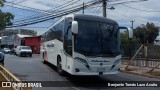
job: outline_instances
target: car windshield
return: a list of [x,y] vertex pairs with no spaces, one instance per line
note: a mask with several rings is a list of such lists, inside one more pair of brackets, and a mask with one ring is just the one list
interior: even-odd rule
[[30,50],[32,48],[28,47],[22,47],[22,49],[29,49]]
[[4,48],[4,50],[11,50],[8,48]]
[[100,22],[89,21],[81,20],[77,20],[78,22],[78,26],[79,32],[78,30],[78,35],[75,36],[75,51],[86,55],[106,56],[115,56],[119,54],[120,54],[120,40],[118,26],[117,24],[108,23]]

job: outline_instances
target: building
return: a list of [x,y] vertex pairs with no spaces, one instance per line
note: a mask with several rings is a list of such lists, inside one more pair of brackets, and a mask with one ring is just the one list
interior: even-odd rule
[[29,35],[36,36],[37,35],[37,31],[26,29],[7,29],[5,30],[0,32],[1,36],[7,36],[12,35],[15,34],[13,35],[18,34]]
[[18,34],[16,35],[15,36],[13,42],[14,40],[14,46],[22,46],[20,45],[24,46],[25,44],[24,40],[25,40],[26,37],[34,37],[30,35],[26,35]]
[[25,46],[30,46],[32,49],[33,53],[38,54],[40,54],[40,50],[41,42],[41,37],[39,36],[35,37],[25,37],[24,41],[25,43],[24,42]]
[[15,46],[15,41],[13,41],[17,39],[15,39],[17,34],[21,34],[25,35],[36,36],[37,34],[37,32],[33,30],[21,29],[8,29],[4,31],[2,31],[0,32],[1,38],[1,42],[0,47],[2,48],[7,47],[11,49]]
[[7,36],[2,36],[1,39],[1,48],[3,48],[7,47]]
[[40,52],[41,36],[40,38],[40,36],[36,36],[26,35],[17,34],[15,37],[14,43],[14,47],[19,46],[30,46],[31,47],[34,54],[39,54]]

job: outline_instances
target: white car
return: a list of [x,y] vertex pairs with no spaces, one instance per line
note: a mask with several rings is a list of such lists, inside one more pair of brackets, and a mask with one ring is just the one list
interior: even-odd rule
[[10,53],[11,50],[9,48],[5,48],[4,47],[3,52],[6,54]]
[[16,50],[15,51],[16,55],[20,56],[24,56],[22,55],[27,56],[33,57],[32,56],[32,49],[28,46],[17,46]]

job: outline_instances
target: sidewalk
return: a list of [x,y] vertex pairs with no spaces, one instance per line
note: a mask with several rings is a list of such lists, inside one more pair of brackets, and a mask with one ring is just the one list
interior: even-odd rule
[[131,66],[128,67],[126,71],[125,68],[127,65],[122,65],[121,70],[121,72],[129,73],[138,75],[145,76],[152,78],[156,78],[160,79],[160,69],[156,69],[154,70],[155,71],[149,72],[152,68],[145,67]]

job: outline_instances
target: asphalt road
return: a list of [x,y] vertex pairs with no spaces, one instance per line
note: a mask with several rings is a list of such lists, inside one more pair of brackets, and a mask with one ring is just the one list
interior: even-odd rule
[[[111,75],[99,76],[77,76],[73,76],[69,75],[63,76],[58,75],[58,74],[55,67],[49,64],[43,64],[41,60],[39,55],[33,55],[33,57],[19,57],[14,55],[10,55],[6,54],[5,57],[5,67],[10,71],[17,77],[22,80],[29,81],[37,81],[35,82],[42,81],[47,81],[42,83],[44,83],[49,86],[56,86],[54,87],[49,87],[37,88],[33,88],[33,90],[160,90],[160,87],[109,87],[107,86],[108,82],[118,83],[116,82],[118,81],[146,81],[145,83],[148,81],[160,81],[159,79],[155,79],[141,76],[124,73],[120,73],[116,75]],[[67,87],[64,86],[67,85]],[[103,87],[100,86],[102,85]],[[106,88],[105,86],[106,84]]]

